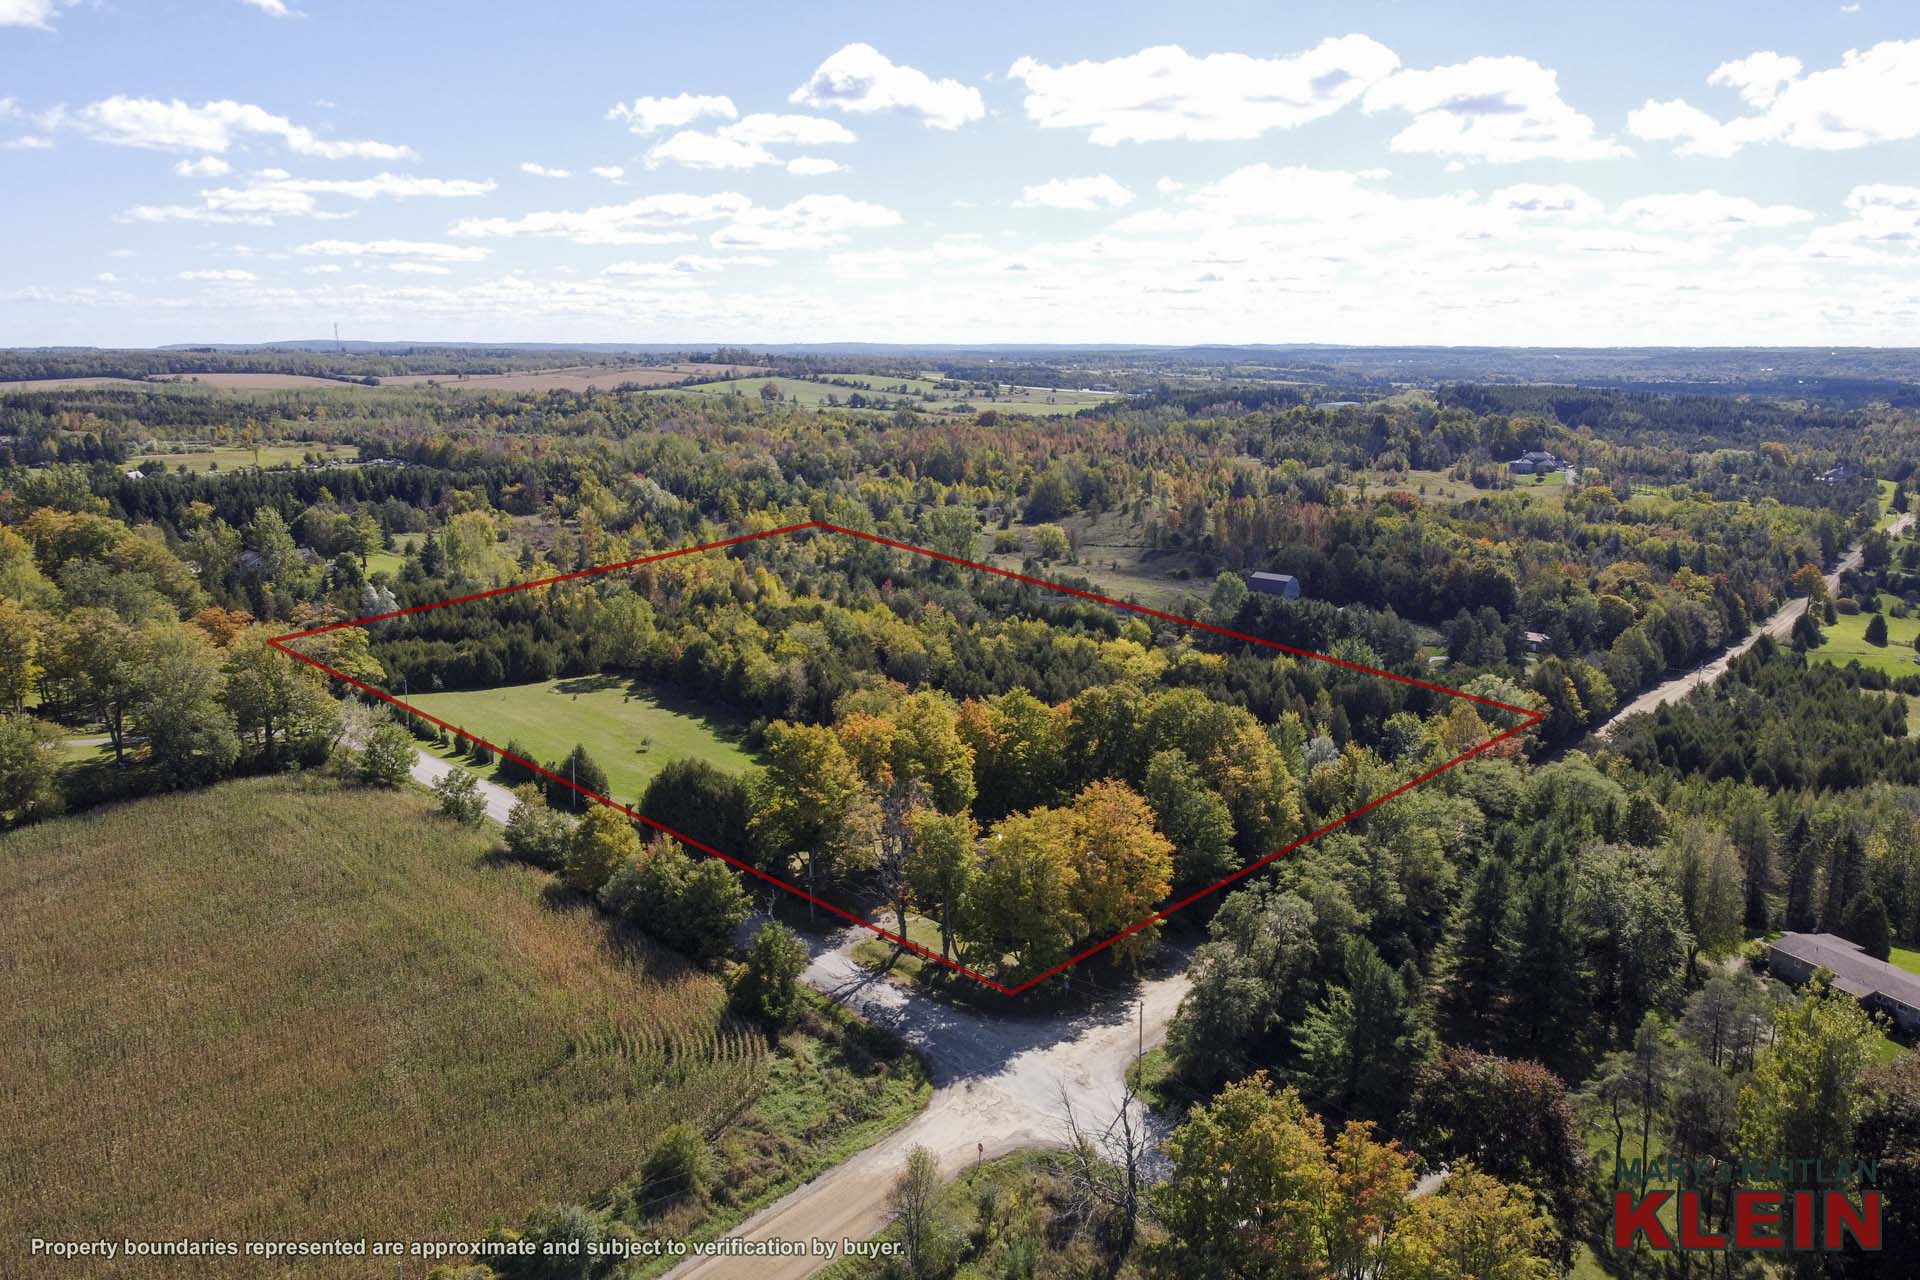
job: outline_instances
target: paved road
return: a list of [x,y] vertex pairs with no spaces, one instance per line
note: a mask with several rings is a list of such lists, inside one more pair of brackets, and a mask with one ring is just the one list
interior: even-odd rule
[[[1629,716],[1651,712],[1663,705],[1680,700],[1700,686],[1713,683],[1724,675],[1732,661],[1747,652],[1763,633],[1782,641],[1788,637],[1794,624],[1806,608],[1806,599],[1796,599],[1789,602],[1735,645],[1698,669],[1665,682],[1642,694],[1616,712],[1594,732],[1603,740],[1607,739],[1621,722]],[[1837,592],[1840,574],[1860,567],[1863,555],[1862,548],[1856,544],[1825,577],[1829,592]],[[1904,532],[1914,521],[1916,513],[1911,511],[1900,516],[1889,528],[1889,533],[1895,537]]]
[[[516,801],[509,789],[475,775],[480,792],[485,800],[485,809],[487,816],[504,825]],[[429,788],[460,766],[423,751],[418,751],[410,771],[411,778]]]
[[[1125,1070],[1141,1047],[1157,1046],[1189,985],[1183,971],[1152,978],[1092,1008],[1074,1014],[992,1015],[955,1007],[904,987],[857,964],[849,953],[867,933],[852,926],[808,944],[814,953],[803,980],[823,994],[898,1034],[923,1057],[936,1089],[927,1109],[907,1125],[755,1215],[730,1234],[752,1240],[867,1239],[885,1227],[887,1191],[913,1146],[927,1146],[950,1173],[970,1160],[1064,1142],[1063,1093],[1084,1122],[1109,1120],[1120,1098]],[[691,1258],[668,1274],[676,1280],[797,1280],[825,1266],[830,1258],[714,1258]],[[429,786],[458,766],[420,751],[410,772],[416,781]],[[504,822],[515,800],[506,788],[481,780],[488,816]]]

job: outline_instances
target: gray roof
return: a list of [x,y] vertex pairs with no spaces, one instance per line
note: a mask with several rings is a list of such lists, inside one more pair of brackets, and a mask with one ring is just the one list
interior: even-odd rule
[[1878,994],[1920,1010],[1920,977],[1888,962],[1868,956],[1859,945],[1833,934],[1819,933],[1812,934],[1788,933],[1773,942],[1771,948],[1803,962],[1828,969],[1835,974],[1835,986],[1857,998]]
[[1294,575],[1283,574],[1268,572],[1255,572],[1250,575],[1250,581],[1258,581],[1284,584],[1298,581]]

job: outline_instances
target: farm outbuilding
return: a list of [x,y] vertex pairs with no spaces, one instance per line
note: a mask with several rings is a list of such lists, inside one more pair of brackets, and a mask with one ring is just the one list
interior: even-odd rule
[[1248,585],[1254,592],[1277,596],[1287,599],[1300,599],[1301,589],[1298,579],[1293,575],[1264,572],[1256,572],[1249,575]]

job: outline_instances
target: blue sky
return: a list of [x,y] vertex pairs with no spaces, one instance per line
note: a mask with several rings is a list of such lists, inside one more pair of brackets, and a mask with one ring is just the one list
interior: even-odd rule
[[367,339],[647,341],[1220,342],[1909,345],[1920,332],[1920,10],[1890,1],[1569,6],[1489,3],[675,6],[275,0],[0,0],[0,344],[128,344],[344,336]]

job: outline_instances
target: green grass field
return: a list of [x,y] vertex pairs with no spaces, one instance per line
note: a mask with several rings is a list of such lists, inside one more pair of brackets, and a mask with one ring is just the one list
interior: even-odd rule
[[1894,494],[1897,488],[1897,483],[1889,479],[1881,479],[1877,481],[1882,515],[1876,526],[1882,529],[1889,528],[1897,517],[1892,506]]
[[366,557],[365,570],[369,576],[377,571],[387,571],[390,575],[399,573],[404,564],[406,555],[411,553],[424,539],[425,535],[416,533],[408,533],[395,536],[396,547],[393,551],[377,550]]
[[1857,659],[1862,666],[1895,675],[1920,674],[1920,664],[1916,664],[1915,636],[1920,634],[1920,619],[1887,617],[1888,643],[1883,646],[1869,645],[1863,637],[1870,615],[1863,613],[1852,615],[1838,615],[1836,623],[1820,625],[1825,639],[1819,647],[1808,652],[1810,658],[1842,665]]
[[[1561,504],[1572,491],[1565,472],[1549,473],[1543,476],[1515,476],[1513,489],[1479,489],[1467,480],[1457,479],[1445,471],[1423,470],[1408,470],[1395,472],[1370,472],[1365,475],[1368,494],[1372,497],[1395,490],[1413,493],[1426,503],[1447,504],[1514,493],[1537,502]],[[1350,492],[1357,492],[1357,485],[1351,482],[1346,486]]]
[[180,452],[161,451],[137,455],[129,465],[131,469],[150,459],[160,459],[169,470],[207,471],[216,468],[225,471],[257,465],[263,468],[301,465],[308,453],[321,458],[357,460],[361,453],[356,445],[333,445],[309,442],[262,444],[257,450],[240,446],[188,447]]
[[489,690],[408,695],[406,702],[503,747],[511,740],[520,742],[543,765],[558,761],[580,743],[607,773],[615,800],[635,804],[653,777],[670,761],[686,757],[700,758],[732,773],[752,766],[753,758],[740,746],[741,724],[663,689],[636,684],[614,676],[572,678]]

